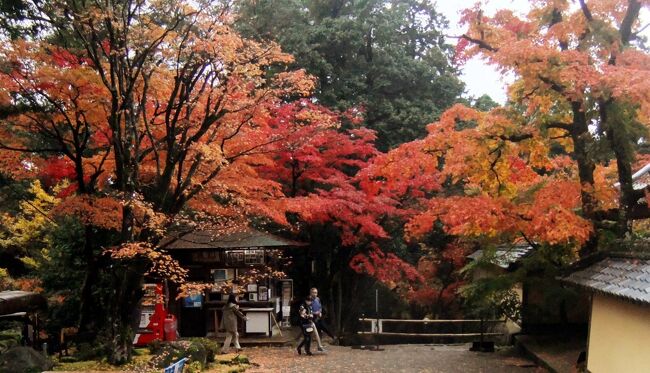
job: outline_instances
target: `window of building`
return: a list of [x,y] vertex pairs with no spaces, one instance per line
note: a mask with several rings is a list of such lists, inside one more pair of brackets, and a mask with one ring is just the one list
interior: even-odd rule
[[235,266],[244,264],[244,259],[245,255],[243,250],[229,250],[231,251],[226,251],[226,258],[227,258],[226,262],[228,265]]
[[234,278],[234,270],[232,269],[212,269],[211,271],[211,275],[214,283],[217,284],[222,283],[226,281],[231,280]]
[[265,261],[264,260],[264,250],[254,250],[248,249],[250,250],[245,250],[245,264],[248,265],[263,265]]

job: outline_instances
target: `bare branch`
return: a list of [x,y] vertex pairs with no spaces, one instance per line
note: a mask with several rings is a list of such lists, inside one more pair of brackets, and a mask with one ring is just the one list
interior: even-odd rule
[[479,46],[479,48],[487,50],[493,52],[497,52],[499,49],[492,46],[485,41],[480,39],[473,38],[466,34],[462,34],[459,38],[462,38],[471,42]]
[[579,1],[583,15],[584,15],[588,22],[592,22],[593,21],[593,17],[589,8],[584,0],[579,0]]
[[628,45],[632,35],[631,29],[633,25],[638,18],[641,7],[641,2],[637,0],[628,0],[628,8],[621,24],[620,29],[620,33],[621,41],[623,45]]

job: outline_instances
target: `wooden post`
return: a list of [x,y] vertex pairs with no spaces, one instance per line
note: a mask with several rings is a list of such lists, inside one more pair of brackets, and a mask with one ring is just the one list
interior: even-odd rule
[[376,316],[376,325],[375,332],[376,330],[375,339],[376,344],[375,349],[376,351],[380,351],[379,344],[379,337],[381,325],[380,322],[378,310],[378,289],[376,289],[376,302],[375,306]]
[[481,347],[480,351],[483,351],[483,341],[485,333],[485,329],[484,324],[483,317],[481,317]]
[[[274,313],[272,311],[271,314],[273,321],[278,329],[280,336],[282,336],[282,332],[279,324],[278,323]],[[271,330],[271,334],[272,336],[272,332]]]
[[219,324],[217,311],[216,307],[214,310],[213,308],[214,316],[214,326],[215,338],[218,336]]

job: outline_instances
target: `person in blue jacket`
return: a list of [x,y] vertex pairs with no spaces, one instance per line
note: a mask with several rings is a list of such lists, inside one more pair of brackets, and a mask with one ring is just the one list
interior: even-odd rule
[[[310,295],[313,300],[312,305],[313,316],[314,314],[313,320],[316,328],[316,332],[321,335],[324,331],[334,342],[335,337],[330,331],[325,324],[323,318],[323,309],[322,304],[318,295],[318,289],[314,287],[310,289]],[[320,336],[316,338],[319,343],[319,347],[322,348],[322,343],[320,343]]]

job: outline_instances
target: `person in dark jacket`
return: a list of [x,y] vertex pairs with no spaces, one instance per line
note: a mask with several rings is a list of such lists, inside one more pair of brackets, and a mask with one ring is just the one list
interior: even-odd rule
[[301,343],[297,347],[298,354],[302,354],[302,347],[304,346],[306,354],[311,356],[312,354],[310,350],[311,344],[311,335],[314,331],[313,317],[311,305],[312,305],[312,300],[310,296],[308,296],[301,305],[299,309],[299,319],[301,324],[303,335],[303,339]]

